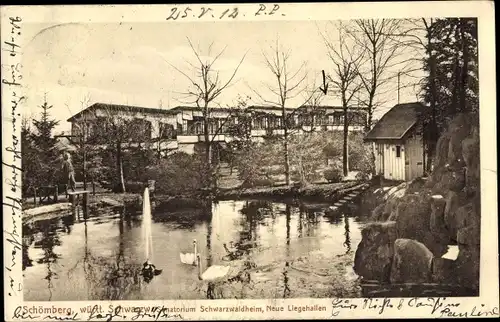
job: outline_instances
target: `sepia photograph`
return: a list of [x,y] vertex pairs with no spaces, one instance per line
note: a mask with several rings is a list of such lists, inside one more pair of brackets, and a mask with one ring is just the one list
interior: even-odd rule
[[[183,5],[162,7],[163,20],[132,20],[133,9],[127,17],[106,20],[105,11],[102,19],[78,19],[62,22],[48,18],[27,21],[2,11],[7,37],[2,35],[2,54],[20,63],[2,65],[2,94],[9,93],[5,114],[17,119],[18,141],[11,146],[23,172],[7,180],[16,169],[14,162],[4,176],[4,187],[17,181],[21,199],[4,197],[4,204],[22,205],[10,242],[15,234],[22,273],[18,291],[25,306],[14,317],[42,316],[31,303],[111,301],[325,299],[347,299],[337,306],[346,309],[350,299],[401,298],[405,299],[480,297],[482,240],[483,176],[497,175],[482,167],[483,148],[494,138],[480,136],[480,105],[479,21],[477,16],[435,15],[355,18],[287,19],[285,5],[265,3],[243,9],[235,5]],[[313,311],[332,315],[332,305],[295,302],[277,306],[249,304],[242,312]],[[105,320],[103,310],[83,303],[78,311]],[[494,103],[485,118],[495,118]],[[498,315],[498,306],[483,315]]]

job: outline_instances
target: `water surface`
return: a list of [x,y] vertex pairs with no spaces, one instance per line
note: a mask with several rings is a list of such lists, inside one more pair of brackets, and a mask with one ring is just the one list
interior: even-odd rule
[[[24,232],[24,241],[28,246],[24,252],[25,300],[52,301],[70,300],[201,299],[209,297],[233,298],[348,297],[361,296],[356,274],[352,271],[354,252],[361,238],[359,221],[354,213],[347,208],[334,213],[328,211],[328,205],[292,205],[262,201],[223,201],[213,204],[211,209],[200,210],[196,209],[177,212],[155,209],[151,229],[153,248],[152,260],[157,268],[163,269],[163,273],[147,283],[139,273],[146,256],[142,227],[143,223],[140,211],[121,209],[100,209],[92,211],[88,219],[70,215],[62,218],[37,222]],[[198,268],[180,263],[179,252],[193,252],[192,239],[196,239],[201,256],[203,270],[209,265],[238,265],[243,262],[252,264],[248,268],[250,280],[245,282],[237,281],[218,285],[218,292],[210,292],[208,283],[197,278]],[[224,242],[234,256],[229,256],[224,247]]]

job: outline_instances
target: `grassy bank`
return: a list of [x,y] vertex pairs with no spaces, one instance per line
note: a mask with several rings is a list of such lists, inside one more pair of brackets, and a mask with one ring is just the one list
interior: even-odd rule
[[312,200],[335,201],[343,195],[359,188],[367,184],[353,180],[352,182],[345,182],[326,184],[312,184],[301,187],[290,185],[268,187],[248,188],[220,189],[217,194],[217,199],[222,200],[245,198],[298,198]]

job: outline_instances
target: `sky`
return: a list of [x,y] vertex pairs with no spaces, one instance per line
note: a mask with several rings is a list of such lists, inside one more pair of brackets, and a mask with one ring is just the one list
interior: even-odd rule
[[[223,53],[214,66],[219,71],[223,80],[228,78],[241,59],[245,56],[232,85],[225,90],[216,102],[222,106],[234,105],[238,96],[250,96],[249,104],[263,104],[262,99],[273,100],[276,96],[267,88],[274,80],[264,61],[263,53],[269,54],[279,38],[279,45],[290,52],[290,66],[293,71],[304,64],[303,72],[307,75],[305,86],[316,89],[322,82],[322,69],[328,74],[333,67],[320,32],[324,32],[334,42],[337,32],[332,22],[318,21],[238,21],[234,22],[118,23],[69,23],[56,25],[36,23],[24,25],[25,38],[30,39],[24,47],[23,57],[24,83],[26,87],[26,99],[24,112],[26,116],[36,117],[45,98],[52,107],[52,115],[60,122],[56,132],[69,130],[70,125],[66,120],[90,104],[98,102],[153,107],[171,108],[180,105],[186,105],[182,94],[189,86],[189,80],[172,66],[193,77],[194,70],[190,65],[197,62],[187,38],[203,57],[213,57],[223,49]],[[409,87],[401,90],[400,102],[416,102],[416,89]],[[390,91],[386,105],[376,113],[375,118],[379,117],[397,102],[397,93]],[[299,106],[308,94],[303,92],[289,102],[290,107]],[[331,94],[323,98],[322,104],[339,104],[338,98]],[[213,44],[209,53],[209,44]]]

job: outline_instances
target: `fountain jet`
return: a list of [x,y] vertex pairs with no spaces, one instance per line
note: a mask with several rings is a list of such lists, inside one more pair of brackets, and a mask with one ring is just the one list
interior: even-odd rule
[[152,230],[152,221],[151,208],[149,194],[149,189],[145,188],[143,199],[143,234],[145,249],[145,256],[146,260],[143,265],[142,272],[143,277],[147,282],[151,281],[154,276],[159,275],[162,271],[161,269],[157,269],[153,263],[152,265],[153,255]]

